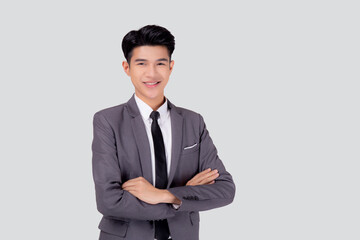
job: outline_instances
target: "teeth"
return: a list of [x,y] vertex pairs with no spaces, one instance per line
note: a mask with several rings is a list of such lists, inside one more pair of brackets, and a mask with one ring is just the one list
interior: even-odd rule
[[154,82],[156,83],[146,83],[144,84],[150,85],[154,85],[158,83],[159,82]]

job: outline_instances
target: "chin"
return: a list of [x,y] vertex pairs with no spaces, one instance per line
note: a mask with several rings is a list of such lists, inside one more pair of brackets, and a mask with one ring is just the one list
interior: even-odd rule
[[142,95],[149,99],[155,99],[162,95],[161,92],[155,92],[157,93],[151,92],[153,93],[146,92],[142,92]]

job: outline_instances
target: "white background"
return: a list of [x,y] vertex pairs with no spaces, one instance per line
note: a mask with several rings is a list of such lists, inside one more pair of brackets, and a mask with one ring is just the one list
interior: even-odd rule
[[101,216],[96,209],[94,188],[91,169],[92,116],[97,110],[127,102],[134,90],[130,80],[122,70],[121,63],[124,59],[120,46],[123,36],[128,32],[148,24],[159,24],[169,29],[175,35],[176,45],[173,56],[175,68],[164,94],[176,105],[191,109],[203,115],[211,136],[228,171],[232,174],[237,187],[235,200],[231,205],[201,213],[200,239],[282,240],[305,239],[360,239],[359,152],[360,137],[359,96],[359,66],[360,62],[359,7],[356,1],[211,1],[125,1],[115,0],[95,1],[2,1],[0,5],[1,36],[0,41],[0,102],[1,116],[0,121],[1,159],[0,172],[1,196],[0,201],[1,239],[98,239],[97,226]]

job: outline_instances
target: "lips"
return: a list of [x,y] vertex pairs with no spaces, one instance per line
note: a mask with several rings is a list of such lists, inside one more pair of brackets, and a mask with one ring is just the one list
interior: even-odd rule
[[150,82],[144,82],[144,83],[146,86],[152,88],[150,87],[155,87],[159,85],[160,82],[154,82],[148,81]]

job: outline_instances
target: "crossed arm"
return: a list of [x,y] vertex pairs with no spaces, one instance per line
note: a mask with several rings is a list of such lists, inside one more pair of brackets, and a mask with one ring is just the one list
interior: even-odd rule
[[[143,201],[149,204],[170,203],[177,204],[181,204],[181,200],[174,196],[172,193],[165,189],[160,189],[156,188],[143,177],[139,177],[127,181],[122,185],[122,189],[129,192],[134,196]],[[212,170],[209,168],[194,176],[192,179],[187,182],[186,186],[193,186],[200,185],[211,184],[215,183],[215,179],[220,175],[216,169]]]
[[[98,211],[105,216],[112,218],[146,220],[153,220],[174,217],[177,211],[202,211],[219,207],[224,206],[232,202],[235,194],[235,186],[231,176],[227,171],[217,155],[217,151],[211,139],[201,116],[200,117],[200,126],[201,138],[199,142],[200,146],[199,173],[187,182],[186,186],[182,186],[166,189],[157,189],[144,179],[140,177],[123,182],[121,178],[121,172],[119,167],[114,133],[109,123],[102,114],[95,114],[93,122],[94,130],[94,136],[92,146],[93,157],[92,158],[97,207]],[[170,203],[182,204],[176,211]]]

